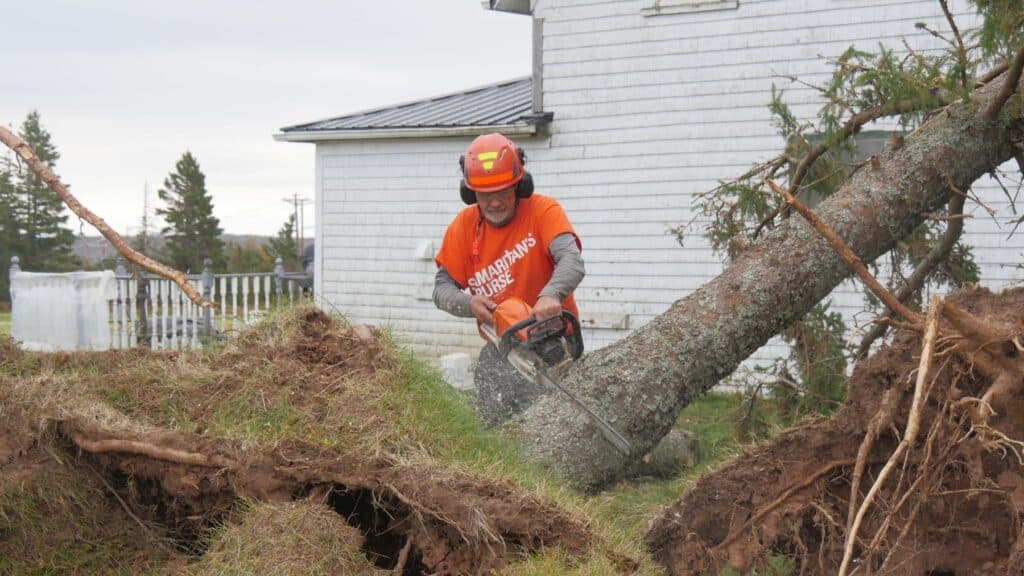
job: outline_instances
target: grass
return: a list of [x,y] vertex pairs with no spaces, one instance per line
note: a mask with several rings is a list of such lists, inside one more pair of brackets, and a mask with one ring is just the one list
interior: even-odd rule
[[[0,354],[0,371],[18,379],[46,374],[72,384],[83,394],[141,422],[190,432],[269,444],[288,437],[319,445],[350,446],[362,435],[370,437],[368,446],[397,453],[428,454],[440,469],[448,467],[512,483],[591,519],[596,536],[608,543],[584,558],[569,559],[556,549],[514,564],[507,574],[611,574],[617,572],[604,552],[608,549],[641,561],[640,575],[661,573],[646,556],[643,541],[650,520],[664,507],[675,501],[692,481],[744,447],[735,434],[735,414],[744,407],[742,395],[714,394],[697,398],[681,413],[677,426],[694,434],[701,441],[698,464],[674,477],[662,479],[642,478],[624,481],[597,494],[583,494],[567,486],[553,474],[527,461],[516,442],[494,430],[484,430],[469,404],[467,394],[449,387],[433,367],[391,343],[385,334],[389,357],[397,360],[375,377],[343,379],[311,403],[301,386],[337,372],[320,372],[292,362],[295,332],[288,318],[275,317],[221,349],[173,356],[156,354],[36,355]],[[249,527],[284,521],[283,533],[320,513],[254,505],[243,514],[240,527],[215,532],[209,543],[216,554],[193,566],[195,574],[259,573],[266,567],[238,560],[240,552],[267,546],[247,531]],[[87,569],[83,573],[117,573],[110,550],[93,559],[69,547],[42,552],[31,561],[49,563],[62,572],[74,572],[77,565]],[[286,547],[312,563],[324,559],[319,551],[345,548],[343,541],[293,541]],[[0,553],[0,573],[29,573],[28,564],[9,565]],[[39,504],[26,505],[24,515],[0,508],[0,521],[5,513],[27,521]],[[246,525],[245,514],[264,515]],[[74,553],[78,560],[60,557],[65,552]],[[134,563],[132,569],[151,566]]]
[[0,336],[10,335],[11,331],[11,312],[0,312]]

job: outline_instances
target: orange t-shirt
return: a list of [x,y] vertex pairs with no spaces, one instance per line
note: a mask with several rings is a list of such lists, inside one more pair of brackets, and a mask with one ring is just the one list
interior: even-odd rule
[[[473,205],[461,210],[449,226],[435,260],[437,265],[442,266],[460,286],[469,288],[471,295],[484,295],[499,303],[512,296],[517,296],[530,305],[534,305],[541,291],[551,278],[554,268],[554,262],[549,251],[549,243],[560,234],[569,233],[576,237],[577,246],[582,246],[560,205],[553,198],[536,194],[520,200],[513,221],[499,229],[481,217],[478,207]],[[562,307],[578,317],[578,312],[572,293],[562,303]],[[473,254],[474,240],[478,240],[477,255]]]

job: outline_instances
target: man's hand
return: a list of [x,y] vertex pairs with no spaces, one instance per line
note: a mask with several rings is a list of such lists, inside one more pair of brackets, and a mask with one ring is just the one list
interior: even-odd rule
[[482,295],[472,295],[470,299],[469,307],[472,314],[481,324],[494,325],[494,320],[492,313],[497,306],[497,304],[487,297]]
[[538,321],[548,318],[561,315],[562,311],[562,307],[558,299],[551,296],[541,296],[537,301],[533,309],[533,313]]

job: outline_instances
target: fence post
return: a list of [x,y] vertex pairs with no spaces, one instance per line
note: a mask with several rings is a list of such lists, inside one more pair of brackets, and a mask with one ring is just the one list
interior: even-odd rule
[[[204,258],[204,267],[201,276],[202,297],[208,301],[212,301],[212,295],[215,279],[211,269],[212,261],[210,258]],[[204,306],[203,311],[204,327],[203,329],[205,341],[209,341],[213,333],[213,326],[212,309]]]
[[137,343],[141,346],[152,347],[152,342],[150,328],[147,316],[147,306],[149,299],[149,287],[145,274],[142,270],[136,269],[135,274],[137,279],[136,302],[136,323]]
[[280,308],[282,302],[283,296],[284,273],[283,260],[280,256],[275,259],[274,275],[275,289],[277,301],[277,307]]
[[129,295],[124,292],[127,292],[128,284],[122,281],[128,276],[125,266],[126,260],[120,257],[116,259],[115,271],[115,284],[117,289],[116,312],[116,320],[118,348],[125,348],[128,339],[125,333],[126,308],[125,303]]

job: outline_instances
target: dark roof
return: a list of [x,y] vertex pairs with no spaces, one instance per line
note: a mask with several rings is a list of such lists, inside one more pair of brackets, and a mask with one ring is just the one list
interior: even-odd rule
[[430,129],[435,128],[456,128],[521,125],[525,126],[550,121],[550,116],[534,114],[532,108],[532,79],[527,77],[419,101],[370,110],[324,120],[282,128],[282,132],[305,132]]

